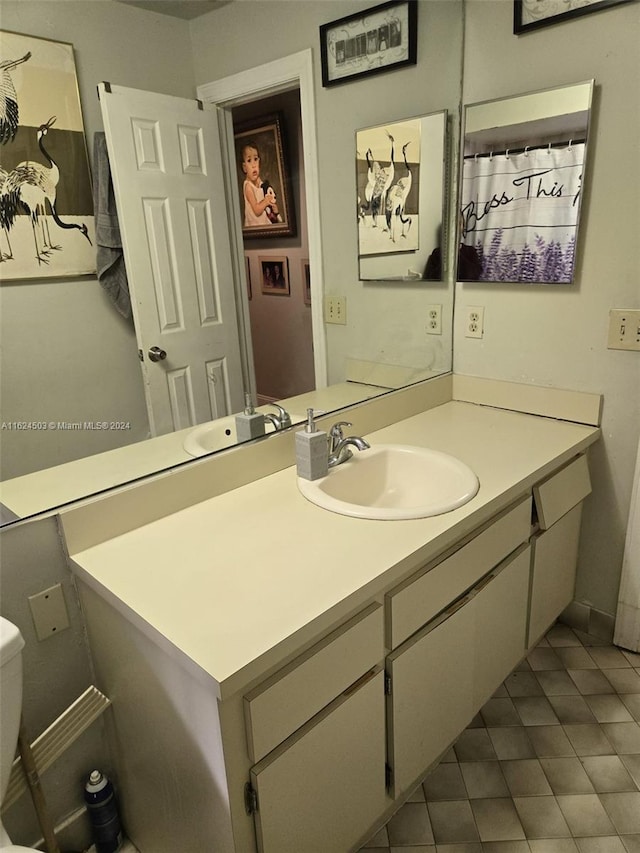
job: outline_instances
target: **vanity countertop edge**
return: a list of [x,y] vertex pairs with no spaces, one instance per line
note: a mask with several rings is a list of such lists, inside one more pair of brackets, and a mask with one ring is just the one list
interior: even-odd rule
[[531,487],[599,439],[600,428],[453,400],[366,435],[371,444],[394,443],[430,447],[456,456],[473,469],[481,482],[478,494],[464,506],[439,516],[405,521],[373,521],[341,516],[312,505],[298,492],[295,465],[69,556],[72,568],[78,577],[173,654],[183,655],[186,665],[214,681],[219,698],[226,698],[256,683],[328,631],[530,492]]

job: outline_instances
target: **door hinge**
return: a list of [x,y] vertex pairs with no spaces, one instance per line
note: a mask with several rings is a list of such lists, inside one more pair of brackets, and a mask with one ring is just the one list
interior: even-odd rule
[[144,360],[144,356],[143,351],[144,350],[140,349],[138,351],[138,356],[140,361],[143,362]]
[[387,790],[391,790],[393,783],[393,773],[392,769],[388,763],[385,763],[385,786]]
[[257,793],[249,781],[244,786],[244,792],[245,810],[248,815],[252,815],[258,811],[258,806]]
[[392,683],[391,676],[385,673],[384,684],[384,691],[385,695],[391,695],[392,691]]

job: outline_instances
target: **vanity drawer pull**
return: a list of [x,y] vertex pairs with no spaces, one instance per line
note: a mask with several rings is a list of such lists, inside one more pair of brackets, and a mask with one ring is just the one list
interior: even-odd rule
[[558,472],[534,487],[533,492],[541,529],[546,530],[590,494],[591,490],[591,485],[586,455],[582,454]]
[[466,544],[438,563],[430,565],[398,586],[386,596],[387,614],[390,648],[396,648],[451,603],[455,601],[529,538],[531,526],[531,497],[527,497],[488,525]]
[[245,719],[249,757],[255,762],[260,760],[341,694],[352,689],[362,678],[367,679],[372,668],[381,663],[384,657],[384,607],[378,603],[373,603],[258,686],[244,697]]

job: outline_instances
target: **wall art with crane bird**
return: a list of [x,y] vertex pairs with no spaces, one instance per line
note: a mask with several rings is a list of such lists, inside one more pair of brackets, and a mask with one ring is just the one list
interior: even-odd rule
[[70,277],[96,274],[93,203],[88,158],[72,45],[0,30],[0,282],[39,278],[65,279]]
[[421,123],[418,118],[357,130],[356,141],[357,216],[360,256],[414,252],[419,248],[419,199],[421,144]]

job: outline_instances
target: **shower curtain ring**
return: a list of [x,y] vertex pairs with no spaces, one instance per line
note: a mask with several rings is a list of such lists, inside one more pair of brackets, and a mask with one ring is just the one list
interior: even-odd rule
[[506,149],[505,153],[505,157],[508,161],[509,157],[509,149]]
[[524,152],[523,152],[525,156],[529,157],[529,147],[531,146],[525,146]]

